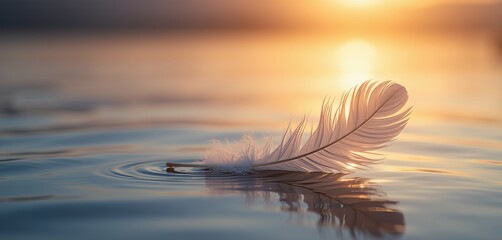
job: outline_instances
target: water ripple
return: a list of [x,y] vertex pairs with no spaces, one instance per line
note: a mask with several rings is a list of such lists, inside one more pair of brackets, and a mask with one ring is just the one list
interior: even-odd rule
[[213,172],[206,169],[198,168],[186,168],[167,169],[166,165],[166,160],[141,160],[137,161],[122,162],[118,164],[115,162],[102,168],[102,169],[98,174],[111,178],[122,180],[131,180],[143,182],[190,183],[203,183],[207,178],[230,179],[240,179],[242,175],[219,172]]

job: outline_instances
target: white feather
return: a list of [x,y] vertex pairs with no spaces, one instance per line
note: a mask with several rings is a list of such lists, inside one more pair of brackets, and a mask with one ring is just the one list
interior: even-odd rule
[[[203,164],[209,168],[237,171],[260,170],[280,170],[310,172],[324,172],[328,173],[345,172],[377,162],[382,159],[381,155],[371,152],[388,145],[390,141],[394,141],[406,125],[412,108],[402,109],[408,98],[406,89],[400,85],[389,81],[383,82],[367,81],[343,94],[335,111],[333,112],[333,100],[328,100],[323,102],[319,123],[306,142],[302,145],[302,139],[306,122],[305,118],[294,130],[288,126],[278,147],[272,151],[270,139],[264,146],[258,146],[252,136],[246,135],[239,143],[231,144],[224,144],[215,140],[204,156]],[[176,166],[175,163],[167,166]]]

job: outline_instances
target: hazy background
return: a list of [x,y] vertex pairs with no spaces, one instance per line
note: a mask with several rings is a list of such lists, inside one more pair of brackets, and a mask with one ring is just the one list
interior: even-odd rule
[[[410,90],[422,88],[427,94],[419,93],[412,95],[425,105],[417,111],[433,111],[451,116],[466,115],[489,119],[499,115],[502,100],[500,94],[502,47],[502,1],[447,1],[330,0],[300,1],[274,0],[237,1],[233,0],[165,0],[44,0],[5,0],[0,2],[0,83],[2,87],[1,104],[6,114],[56,108],[75,111],[109,106],[113,110],[118,105],[160,106],[164,103],[221,106],[247,103],[254,106],[279,108],[290,114],[298,114],[315,109],[314,104],[327,95],[335,95],[341,91],[367,79],[396,81],[408,84]],[[287,104],[297,100],[299,104]]]

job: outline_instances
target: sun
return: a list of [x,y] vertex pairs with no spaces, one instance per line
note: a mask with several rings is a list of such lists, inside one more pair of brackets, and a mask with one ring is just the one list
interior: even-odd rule
[[377,56],[377,52],[375,48],[371,43],[361,39],[351,39],[340,45],[336,50],[335,56],[336,56],[335,60],[340,73],[339,82],[342,88],[349,88],[357,84],[367,80],[372,79]]

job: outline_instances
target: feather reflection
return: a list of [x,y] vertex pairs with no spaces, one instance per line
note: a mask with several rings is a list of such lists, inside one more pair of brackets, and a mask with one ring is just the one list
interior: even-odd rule
[[302,219],[306,213],[313,213],[318,216],[317,225],[321,230],[331,229],[332,228],[341,233],[341,230],[348,230],[350,235],[354,238],[363,235],[369,235],[373,237],[392,236],[398,236],[404,233],[405,223],[403,213],[391,207],[398,203],[385,198],[385,193],[380,190],[377,185],[364,178],[343,178],[344,174],[304,173],[298,172],[266,171],[243,176],[216,176],[209,173],[206,177],[206,185],[210,192],[216,194],[244,194],[248,203],[252,204],[258,200],[263,200],[269,204],[280,203],[282,211],[289,212],[297,216],[301,224],[306,224]]

